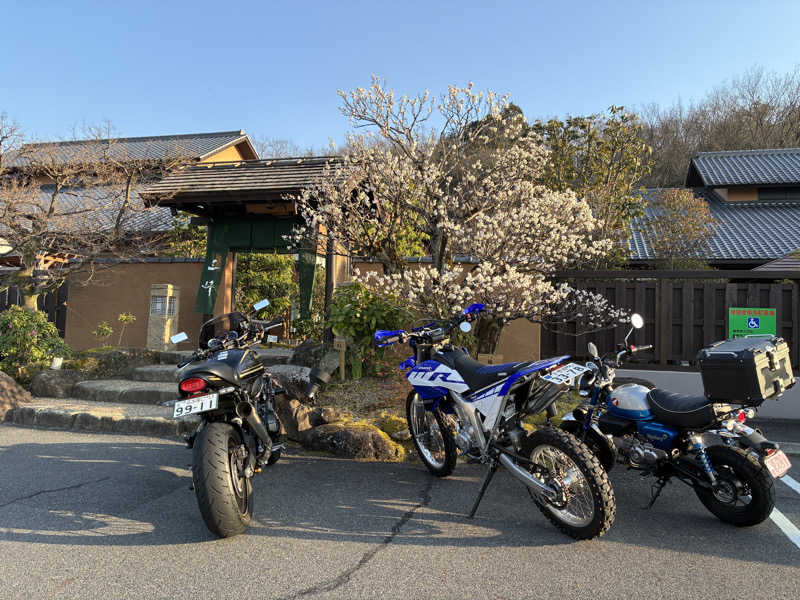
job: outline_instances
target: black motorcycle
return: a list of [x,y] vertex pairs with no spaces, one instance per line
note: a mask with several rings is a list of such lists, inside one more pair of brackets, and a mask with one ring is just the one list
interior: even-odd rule
[[[185,436],[187,447],[193,450],[192,478],[199,508],[207,527],[219,537],[230,537],[244,532],[250,524],[253,511],[253,490],[251,480],[263,467],[277,462],[283,448],[280,437],[281,425],[274,409],[274,396],[284,390],[275,387],[253,347],[263,339],[267,331],[282,324],[282,319],[267,322],[251,319],[240,312],[231,312],[203,323],[199,338],[199,348],[190,358],[179,365],[179,391],[181,399],[173,402],[173,419],[198,414],[201,420],[193,432]],[[173,344],[189,339],[184,332],[171,337]],[[264,310],[270,302],[263,300],[253,306],[255,311]]]

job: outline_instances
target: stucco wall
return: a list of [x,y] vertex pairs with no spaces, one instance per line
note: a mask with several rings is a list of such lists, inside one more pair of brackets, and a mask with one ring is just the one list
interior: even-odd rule
[[[203,263],[122,263],[102,269],[88,286],[74,281],[70,282],[67,306],[65,341],[74,349],[84,349],[106,344],[116,345],[120,327],[117,318],[120,313],[128,312],[136,315],[136,322],[126,328],[122,346],[145,347],[150,306],[150,290],[152,284],[169,283],[180,287],[178,330],[187,332],[191,341],[180,344],[177,349],[193,349],[203,320],[203,315],[194,312],[194,305],[202,271]],[[102,320],[114,327],[115,333],[103,343],[91,333]],[[222,313],[226,302],[230,303],[230,296],[221,292],[218,296],[214,314]]]

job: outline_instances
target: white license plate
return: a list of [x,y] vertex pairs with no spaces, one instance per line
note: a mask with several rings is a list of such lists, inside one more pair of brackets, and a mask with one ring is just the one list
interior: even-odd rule
[[218,393],[211,393],[185,400],[177,401],[174,405],[173,418],[183,417],[189,415],[209,411],[217,408],[219,395]]
[[788,472],[791,467],[791,464],[788,458],[783,451],[778,450],[764,459],[764,463],[767,467],[771,475],[776,479],[784,476]]
[[575,363],[569,363],[543,376],[542,379],[557,384],[571,384],[574,378],[589,370],[586,366]]

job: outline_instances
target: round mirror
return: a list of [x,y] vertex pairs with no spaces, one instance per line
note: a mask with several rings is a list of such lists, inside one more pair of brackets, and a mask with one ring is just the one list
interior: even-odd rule
[[472,327],[470,323],[465,321],[460,323],[459,327],[462,332],[467,333],[471,331]]
[[644,320],[641,315],[637,313],[633,313],[631,316],[631,323],[634,328],[639,329],[644,326]]
[[599,356],[598,350],[596,346],[593,342],[589,342],[587,346],[588,352],[593,358],[598,358]]

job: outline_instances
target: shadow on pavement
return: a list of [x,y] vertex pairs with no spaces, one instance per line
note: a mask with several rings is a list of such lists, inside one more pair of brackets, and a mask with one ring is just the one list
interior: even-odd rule
[[[797,565],[799,554],[770,522],[742,530],[722,523],[705,511],[690,489],[678,483],[671,484],[651,511],[641,509],[648,499],[649,483],[626,471],[612,472],[618,507],[616,523],[602,540],[577,544],[554,528],[537,510],[523,486],[502,471],[490,487],[474,521],[464,517],[477,493],[483,468],[460,464],[454,476],[445,480],[433,479],[421,465],[361,462],[290,454],[255,479],[255,518],[251,529],[239,539],[221,543],[246,543],[251,535],[292,540],[406,544],[460,549],[496,547],[574,546],[582,551],[596,550],[603,561],[616,552],[635,552],[639,546],[775,564]],[[0,448],[0,530],[0,540],[50,544],[146,546],[214,542],[201,519],[190,484],[191,453],[175,443],[101,442],[91,443],[18,444]]]

